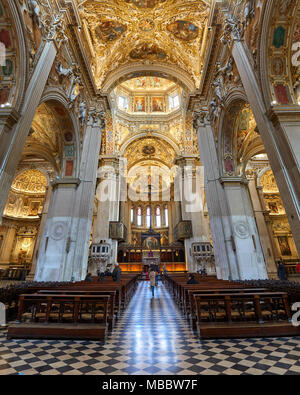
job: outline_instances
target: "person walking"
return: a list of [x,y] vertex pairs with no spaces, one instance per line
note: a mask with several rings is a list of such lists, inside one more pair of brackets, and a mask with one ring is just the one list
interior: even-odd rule
[[152,298],[154,298],[154,291],[156,283],[156,273],[154,269],[155,268],[151,268],[151,270],[149,274],[150,282],[150,287],[152,294]]

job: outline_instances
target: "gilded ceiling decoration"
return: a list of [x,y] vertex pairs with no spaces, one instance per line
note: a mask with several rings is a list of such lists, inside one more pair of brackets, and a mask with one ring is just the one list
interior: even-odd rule
[[166,91],[172,88],[176,88],[176,84],[170,80],[157,77],[153,77],[151,76],[149,77],[140,77],[131,79],[121,84],[121,86],[123,86],[133,91],[144,91],[149,92],[154,91]]
[[83,31],[87,44],[91,49],[91,66],[97,86],[101,88],[107,76],[112,70],[116,70],[119,66],[146,61],[155,64],[175,65],[192,76],[196,87],[200,87],[202,66],[204,61],[205,51],[200,51],[207,43],[203,41],[205,28],[210,10],[207,0],[168,0],[162,1],[130,0],[85,0],[78,9],[84,27]]
[[34,169],[30,169],[22,172],[14,179],[12,186],[12,190],[17,192],[21,192],[37,194],[45,194],[47,185],[47,179],[44,173],[38,170]]
[[170,168],[173,164],[176,155],[174,150],[169,143],[161,139],[154,137],[147,137],[136,140],[127,147],[124,157],[128,159],[128,169],[135,165],[139,163],[147,164],[151,166],[152,161],[156,161],[165,165]]
[[163,3],[167,1],[165,0],[125,0],[126,3],[132,4],[136,6],[141,9],[148,9],[146,8],[152,9],[160,3]]
[[176,38],[186,41],[190,41],[196,39],[199,33],[199,28],[191,22],[178,20],[167,25],[167,29],[172,33],[173,33]]
[[106,42],[111,41],[113,41],[117,39],[126,31],[127,27],[126,25],[120,24],[118,22],[114,21],[105,21],[100,24],[95,30],[95,32],[99,38],[100,39]]

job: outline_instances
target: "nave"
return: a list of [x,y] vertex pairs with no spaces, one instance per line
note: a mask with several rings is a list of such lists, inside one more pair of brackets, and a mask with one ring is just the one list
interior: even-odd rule
[[5,331],[0,332],[0,375],[15,375],[19,374],[30,375],[40,374],[45,375],[105,375],[129,375],[133,374],[168,375],[175,374],[184,375],[207,374],[211,375],[226,374],[232,375],[251,374],[259,375],[266,374],[300,374],[300,338],[247,339],[199,341],[190,329],[183,316],[163,284],[160,283],[152,300],[148,282],[140,282],[136,292],[115,328],[108,338],[105,344],[96,341],[26,340],[7,340]]

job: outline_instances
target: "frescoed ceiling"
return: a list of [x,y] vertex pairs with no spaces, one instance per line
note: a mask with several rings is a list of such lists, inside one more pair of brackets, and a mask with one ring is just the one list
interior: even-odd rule
[[126,81],[121,84],[121,88],[123,86],[132,91],[147,91],[145,92],[167,91],[172,88],[176,88],[176,84],[170,80],[157,77],[153,77],[152,76],[148,77],[142,77],[134,78],[130,80]]
[[97,86],[101,89],[106,77],[110,71],[115,70],[122,65],[139,62],[144,62],[174,65],[189,73],[194,80],[196,87],[200,85],[202,61],[200,56],[203,40],[205,27],[208,17],[210,1],[205,0],[92,0],[82,1],[78,9],[83,25],[84,34],[94,56],[91,60],[92,68]]

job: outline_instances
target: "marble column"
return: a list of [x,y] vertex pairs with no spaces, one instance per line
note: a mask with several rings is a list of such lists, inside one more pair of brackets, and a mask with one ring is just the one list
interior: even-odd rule
[[[209,242],[209,230],[207,227],[207,223],[204,217],[203,204],[198,206],[192,199],[192,193],[198,188],[194,196],[195,198],[201,194],[201,181],[199,176],[200,185],[197,185],[196,181],[197,177],[196,171],[197,163],[197,158],[193,156],[185,156],[181,158],[178,158],[176,162],[182,170],[182,177],[183,185],[181,197],[181,215],[183,221],[192,221],[193,238],[185,239],[185,252],[188,271],[192,272],[196,272],[196,263],[194,260],[192,253],[192,244],[196,242]],[[189,186],[187,191],[186,185]]]
[[260,198],[259,191],[262,187],[256,187],[256,181],[253,177],[249,181],[249,191],[251,198],[257,226],[261,243],[264,255],[268,273],[268,277],[272,279],[277,278],[277,269],[275,261],[274,251],[267,224],[265,218],[266,208],[264,204]]
[[96,189],[97,175],[101,145],[101,139],[103,131],[105,127],[104,113],[95,107],[91,111],[89,115],[84,139],[80,167],[80,184],[78,188],[75,215],[78,219],[75,252],[72,273],[73,280],[81,280],[85,278],[87,271],[92,224],[94,203]]
[[11,255],[15,240],[17,228],[17,227],[18,226],[9,224],[8,226],[7,224],[8,229],[4,238],[2,246],[2,252],[0,261],[1,265],[5,265],[5,266],[9,267]]
[[[98,211],[94,229],[93,242],[99,244],[101,240],[110,245],[111,249],[110,264],[114,264],[117,260],[117,255],[118,241],[110,239],[109,228],[110,221],[119,221],[120,188],[119,157],[106,155],[102,157],[101,163],[102,167],[99,168],[98,172],[100,175],[100,183],[97,189],[96,196],[99,201],[98,206]],[[103,200],[103,183],[107,184],[107,188],[111,188],[109,192],[106,190],[107,197]]]
[[238,279],[240,278],[232,233],[232,225],[230,220],[229,213],[224,190],[220,182],[220,173],[213,131],[210,124],[209,117],[206,111],[194,112],[195,127],[197,131],[198,142],[200,153],[200,158],[204,171],[204,178],[208,212],[210,221],[210,225],[213,242],[216,269],[218,278],[226,280],[231,279]]
[[51,69],[57,52],[57,48],[53,39],[46,41],[43,49],[26,91],[24,102],[21,114],[11,112],[6,120],[0,121],[2,128],[0,132],[0,222],[7,199],[10,188],[15,175],[18,164],[20,160],[25,143],[37,108],[39,104]]
[[300,165],[299,161],[300,149],[300,137],[299,130],[300,126],[299,115],[299,108],[295,109],[294,106],[282,108],[272,108],[271,103],[265,103],[262,92],[259,85],[249,57],[249,50],[246,43],[243,38],[242,34],[237,34],[239,30],[233,30],[232,39],[232,54],[242,81],[248,100],[252,110],[270,162],[285,208],[298,252],[300,255]]
[[36,235],[36,240],[33,253],[32,260],[31,268],[30,272],[27,277],[26,280],[30,281],[34,279],[35,274],[38,260],[38,256],[42,238],[44,231],[48,213],[49,206],[51,198],[52,192],[52,188],[51,183],[47,188],[46,193],[45,200],[42,213],[41,218],[40,224],[37,236]]
[[35,277],[35,281],[69,281],[73,280],[73,271],[74,259],[77,246],[79,219],[74,212],[78,196],[78,187],[80,183],[80,179],[67,178],[63,179],[59,179],[52,183],[53,190],[44,231],[39,251],[37,267]]
[[227,200],[229,210],[229,214],[232,222],[233,230],[233,235],[237,258],[239,279],[243,280],[250,279],[266,279],[268,278],[266,266],[258,232],[252,205],[248,188],[248,180],[240,177],[223,177],[221,182],[222,182]]

